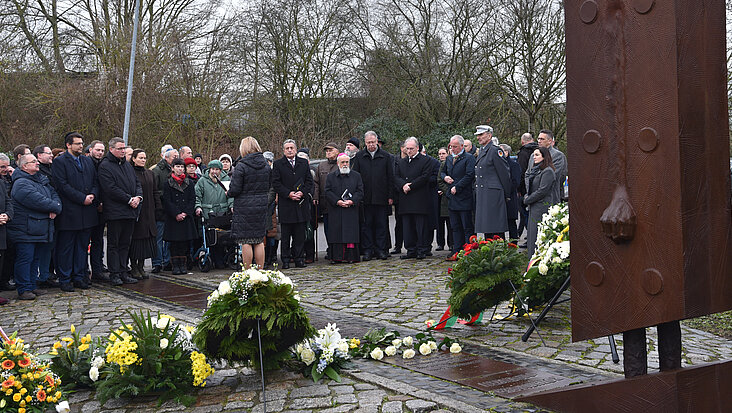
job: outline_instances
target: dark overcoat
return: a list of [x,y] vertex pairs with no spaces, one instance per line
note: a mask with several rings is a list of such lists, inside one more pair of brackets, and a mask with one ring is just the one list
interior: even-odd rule
[[49,243],[54,241],[54,224],[49,215],[52,212],[58,214],[62,212],[62,206],[60,198],[45,176],[38,174],[31,175],[20,169],[16,169],[12,175],[13,183],[11,193],[14,215],[13,219],[7,224],[8,237],[12,239],[13,243]]
[[137,207],[141,210],[133,232],[133,239],[144,239],[157,236],[156,212],[162,211],[162,205],[161,200],[153,172],[143,167],[133,166],[137,178],[141,185],[143,194],[143,202]]
[[12,221],[14,217],[14,212],[12,203],[11,198],[7,192],[6,187],[4,180],[0,179],[0,214],[3,213],[7,214],[9,218],[9,222],[4,225],[0,225],[0,250],[4,250],[7,249],[7,237],[6,228],[10,221]]
[[[162,197],[163,191],[168,179],[172,173],[172,168],[170,164],[164,159],[163,159],[157,163],[155,167],[151,170],[153,174],[157,189],[160,197]],[[164,211],[160,211],[156,218],[157,221],[165,221]],[[160,202],[162,203],[162,199]]]
[[[308,161],[296,156],[294,169],[290,164],[289,160],[285,157],[275,160],[273,164],[272,177],[272,185],[278,196],[278,219],[281,224],[302,223],[310,220],[310,208],[313,185],[313,180]],[[301,201],[295,201],[289,198],[289,193],[299,191],[304,194]]]
[[132,208],[129,204],[130,199],[137,196],[143,197],[141,185],[136,176],[132,165],[123,158],[118,158],[110,152],[102,159],[98,170],[99,178],[99,186],[101,190],[104,217],[105,221],[127,219],[136,219],[139,214],[139,208]]
[[[98,224],[98,215],[97,206],[99,202],[99,188],[96,168],[92,160],[85,156],[80,156],[81,170],[71,154],[65,152],[54,160],[51,167],[54,178],[54,186],[63,204],[63,211],[56,219],[56,229],[62,231],[71,231],[87,229],[94,227]],[[89,205],[84,205],[87,194],[93,194],[96,200]]]
[[443,193],[439,197],[439,217],[449,217],[448,200],[447,193],[449,190],[449,185],[444,181],[444,177],[447,161],[450,160],[450,156],[445,161],[441,161],[437,184],[438,190]]
[[510,169],[507,162],[498,146],[490,143],[481,149],[476,160],[475,185],[476,210],[475,215],[475,233],[500,233],[508,231],[506,200],[511,189]]
[[381,148],[377,148],[373,158],[366,148],[356,154],[352,161],[352,169],[360,174],[363,182],[364,190],[364,196],[363,203],[366,205],[380,205],[384,206],[389,205],[389,199],[394,199],[394,186],[392,183],[394,179],[394,162],[392,156]]
[[[171,176],[163,187],[162,204],[165,214],[165,221],[163,239],[167,241],[186,241],[193,240],[198,238],[198,233],[195,214],[195,189],[194,185],[190,179],[186,178],[182,185],[179,185]],[[176,220],[176,216],[183,212],[187,213],[185,219],[180,222]]]
[[[440,178],[443,183],[446,176],[450,176],[454,181],[453,183],[448,185],[447,198],[448,196],[448,209],[456,211],[469,211],[473,209],[473,186],[475,175],[475,168],[476,158],[468,152],[464,151],[455,158],[449,155],[446,161],[446,166]],[[451,190],[454,186],[456,189],[456,193],[452,195]]]
[[510,170],[511,186],[511,190],[509,194],[508,199],[506,202],[507,208],[507,219],[514,220],[518,219],[519,198],[518,189],[521,181],[523,181],[523,176],[520,165],[514,160],[510,158],[507,158]]
[[527,247],[530,258],[533,254],[537,238],[538,228],[538,223],[541,222],[543,214],[547,212],[550,206],[560,201],[556,189],[556,181],[555,172],[550,166],[542,170],[535,166],[527,171],[526,176],[526,185],[528,189],[528,193],[524,198],[524,202],[528,207]]
[[233,208],[232,235],[233,239],[253,239],[258,238],[265,239],[267,219],[271,219],[271,215],[268,216],[268,199],[271,175],[271,169],[260,151],[246,155],[240,159],[233,171],[227,196],[234,198]]
[[[399,160],[395,174],[394,183],[395,181],[394,189],[398,192],[399,206],[398,212],[400,215],[407,214],[421,214],[428,215],[434,207],[434,197],[431,191],[435,188],[431,186],[429,181],[433,176],[433,165],[430,159],[418,153],[411,161],[406,157]],[[406,195],[402,188],[407,183],[411,183],[411,189]]]
[[320,163],[317,168],[314,179],[314,189],[313,196],[315,200],[318,200],[319,204],[319,210],[320,214],[327,214],[329,205],[325,197],[325,186],[328,174],[338,169],[337,160],[329,160],[327,159]]
[[[363,201],[364,193],[364,188],[361,175],[357,172],[352,170],[348,175],[341,174],[340,170],[336,170],[328,175],[325,188],[325,195],[329,206],[328,233],[327,235],[329,243],[343,244],[350,243],[359,243],[360,228],[359,227],[359,205]],[[347,189],[351,194],[354,205],[346,208],[338,206],[337,202],[342,199],[342,196]]]

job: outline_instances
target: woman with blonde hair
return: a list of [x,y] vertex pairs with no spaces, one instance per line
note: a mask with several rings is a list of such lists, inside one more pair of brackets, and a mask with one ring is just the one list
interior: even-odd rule
[[241,244],[243,265],[245,269],[250,267],[253,260],[259,268],[264,268],[264,239],[266,235],[266,227],[267,209],[269,197],[271,168],[261,152],[261,147],[253,137],[247,137],[241,140],[240,148],[241,158],[232,173],[231,181],[227,196],[234,198],[234,208],[232,226],[232,237]]

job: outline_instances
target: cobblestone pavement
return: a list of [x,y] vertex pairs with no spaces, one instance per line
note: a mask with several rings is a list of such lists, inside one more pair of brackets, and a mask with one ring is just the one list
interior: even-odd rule
[[[449,263],[443,261],[445,253],[422,261],[401,260],[394,256],[387,260],[345,265],[330,265],[323,260],[304,269],[292,269],[284,271],[295,281],[315,327],[320,328],[327,322],[336,322],[345,336],[359,336],[372,327],[388,327],[409,336],[424,329],[424,320],[439,318],[446,308],[445,276]],[[408,411],[541,411],[530,406],[382,362],[358,360],[354,370],[344,371],[344,382],[314,385],[300,375],[285,371],[267,373],[267,411],[397,412]],[[621,377],[622,363],[614,364],[610,359],[610,347],[607,338],[570,343],[569,303],[557,305],[539,328],[546,347],[535,332],[525,344],[520,338],[530,322],[525,317],[475,326],[457,325],[441,334],[460,338],[466,352],[552,373],[581,382]],[[76,293],[53,293],[31,302],[14,301],[0,308],[0,324],[8,331],[19,330],[22,337],[36,349],[47,350],[58,335],[65,335],[70,323],[94,335],[107,333],[127,309],[141,309],[170,314],[184,322],[195,323],[202,313],[198,310],[104,285]],[[217,371],[206,388],[199,391],[196,405],[187,409],[175,404],[167,403],[158,408],[153,400],[140,398],[109,401],[102,409],[89,392],[75,393],[70,400],[75,411],[91,412],[102,411],[136,412],[153,411],[263,411],[258,373],[245,368],[217,366]],[[732,358],[732,341],[682,325],[684,365]],[[162,274],[158,278],[203,288],[212,288],[228,276],[228,272],[213,271],[181,276]],[[657,353],[654,349],[649,355],[650,368],[657,367]],[[650,331],[648,337],[651,348],[655,348],[655,331]],[[501,304],[496,312],[500,315],[506,315],[510,309]],[[622,337],[617,335],[619,351],[622,359]],[[3,296],[14,299],[14,292],[5,292]]]

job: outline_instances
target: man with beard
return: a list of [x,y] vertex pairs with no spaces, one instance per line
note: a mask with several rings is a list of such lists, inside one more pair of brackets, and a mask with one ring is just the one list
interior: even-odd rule
[[325,187],[327,180],[327,176],[338,169],[337,158],[339,151],[337,145],[333,142],[329,142],[324,148],[326,155],[326,161],[319,164],[314,177],[314,190],[313,203],[318,209],[323,218],[324,231],[329,245],[327,250],[326,259],[330,259],[330,242],[328,239],[328,233],[329,223],[328,218],[329,206],[325,194]]
[[65,140],[66,152],[59,156],[53,164],[53,172],[55,180],[55,188],[61,200],[63,209],[56,219],[57,238],[55,260],[62,291],[73,292],[74,288],[89,289],[86,273],[87,251],[92,230],[98,223],[97,198],[99,193],[97,172],[92,160],[82,154],[83,148],[83,136],[75,131],[66,135]]
[[373,258],[385,259],[389,258],[387,241],[388,227],[388,216],[394,197],[393,181],[394,175],[393,168],[394,162],[392,157],[378,146],[378,137],[374,131],[367,131],[364,135],[365,149],[360,151],[353,159],[353,170],[359,173],[363,182],[364,195],[363,204],[364,225],[361,230],[361,242],[364,253],[363,260],[368,261]]
[[327,176],[325,187],[325,196],[329,205],[330,212],[328,233],[328,237],[331,247],[331,263],[346,262],[352,263],[359,261],[359,205],[364,195],[364,189],[360,173],[349,169],[350,158],[348,154],[342,153],[337,157],[338,169]]

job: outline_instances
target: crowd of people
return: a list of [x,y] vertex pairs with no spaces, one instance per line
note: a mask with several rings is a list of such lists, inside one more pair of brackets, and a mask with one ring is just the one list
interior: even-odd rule
[[[82,134],[73,131],[64,137],[65,149],[19,145],[13,149],[13,159],[0,153],[0,289],[16,289],[20,300],[32,300],[55,287],[67,292],[89,288],[92,283],[131,284],[147,277],[145,260],[152,259],[152,273],[186,274],[201,243],[202,225],[217,218],[230,223],[230,238],[239,246],[242,265],[265,267],[278,263],[280,268],[303,267],[314,260],[317,223],[322,222],[327,242],[326,259],[334,263],[386,259],[405,250],[400,259],[423,259],[430,254],[436,237],[437,250],[451,249],[450,261],[474,233],[518,240],[526,228],[528,254],[535,248],[537,224],[550,205],[562,200],[567,158],[555,146],[552,131],[541,130],[536,143],[530,133],[524,134],[515,160],[510,147],[497,141],[490,126],[480,125],[474,135],[478,146],[459,135],[450,137],[447,147],[438,148],[438,159],[429,156],[417,138],[410,137],[400,144],[400,154],[391,154],[382,148],[383,142],[374,131],[365,132],[363,140],[353,137],[342,146],[332,141],[323,147],[325,159],[311,167],[309,148],[299,148],[293,139],[284,140],[278,160],[271,151],[264,152],[254,137],[242,138],[236,160],[226,153],[206,163],[188,147],[162,146],[159,161],[149,168],[146,151],[129,147],[121,138],[112,138],[107,145],[97,139],[85,146]],[[211,259],[216,269],[225,267],[223,243],[210,246]],[[394,240],[388,223],[391,214],[395,214]]]

